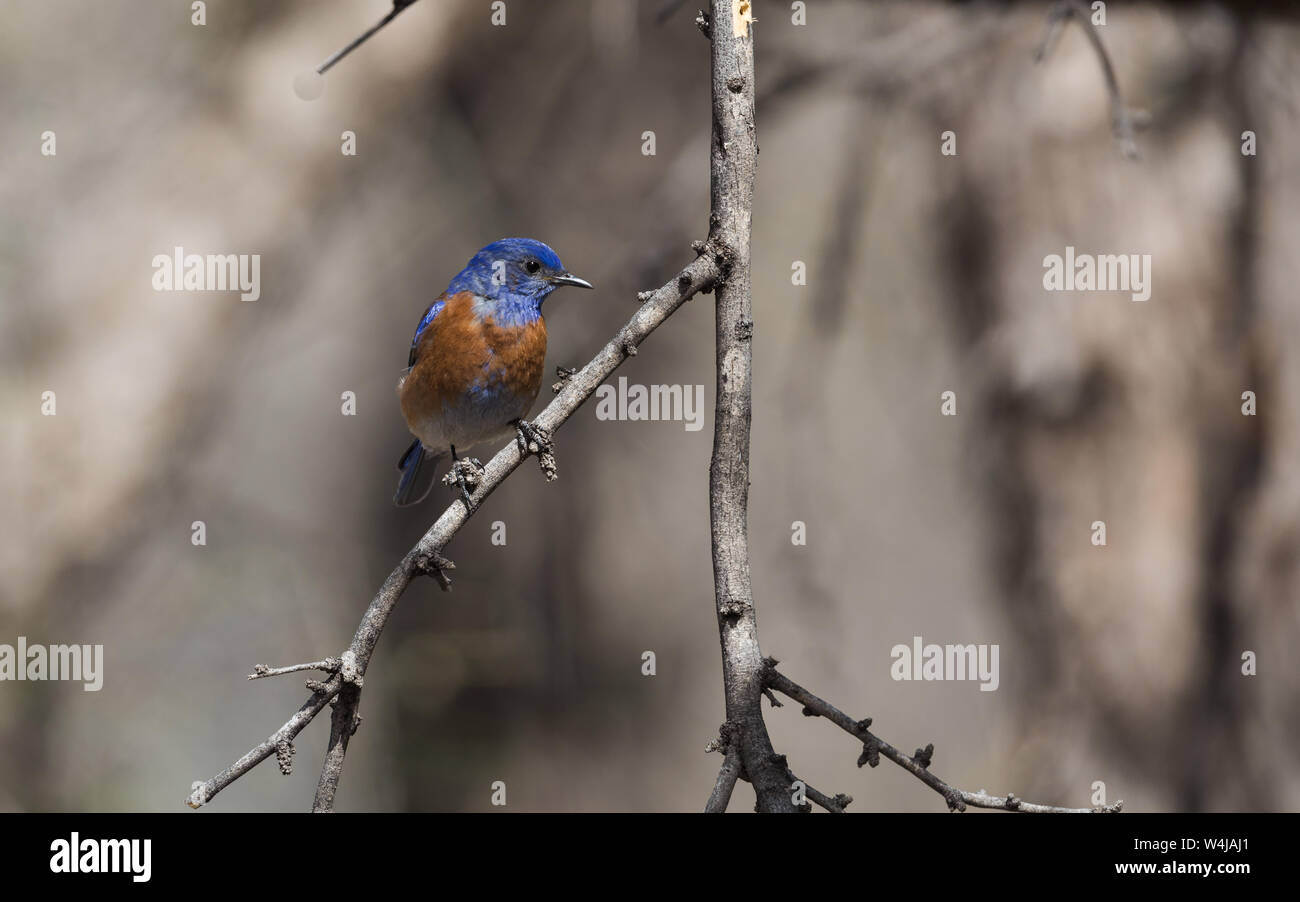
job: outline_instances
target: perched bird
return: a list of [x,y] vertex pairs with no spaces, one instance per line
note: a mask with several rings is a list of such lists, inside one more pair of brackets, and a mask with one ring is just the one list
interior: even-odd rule
[[592,289],[592,284],[568,272],[555,252],[541,241],[509,237],[484,246],[426,310],[414,331],[407,367],[396,384],[403,417],[415,439],[397,463],[400,476],[394,500],[401,507],[424,500],[430,489],[416,498],[416,482],[426,458],[433,463],[450,453],[454,463],[448,478],[455,481],[468,508],[471,504],[467,476],[482,471],[477,461],[462,460],[456,450],[516,433],[523,448],[545,446],[545,439],[525,419],[542,385],[547,334],[540,306],[555,288],[566,285]]

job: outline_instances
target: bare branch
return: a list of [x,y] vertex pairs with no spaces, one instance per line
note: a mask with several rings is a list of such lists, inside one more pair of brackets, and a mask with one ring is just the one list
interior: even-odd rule
[[264,665],[256,665],[253,673],[246,677],[251,680],[309,670],[316,670],[331,674],[337,672],[342,663],[339,658],[328,658],[321,661],[274,668]]
[[282,743],[289,742],[299,734],[311,721],[339,692],[342,682],[336,675],[313,694],[283,726],[260,744],[256,746],[225,770],[208,780],[195,783],[185,803],[196,809],[207,803],[218,793],[271,755],[276,754]]
[[764,667],[759,645],[749,566],[747,520],[751,408],[752,318],[750,259],[751,220],[757,150],[754,116],[754,52],[750,3],[740,0],[712,0],[707,32],[711,40],[713,120],[711,147],[711,240],[726,250],[724,280],[715,288],[717,386],[713,448],[710,466],[710,518],[717,621],[720,635],[727,720],[735,726],[744,774],[755,788],[759,811],[794,812],[785,768],[774,751],[763,721],[761,705]]
[[705,809],[705,813],[725,813],[742,768],[739,743],[735,739],[735,726],[727,722],[720,729],[720,739],[712,741],[706,751],[723,751],[724,761]]
[[316,67],[316,73],[323,75],[332,67],[397,17],[400,13],[413,4],[417,0],[394,0],[393,8],[378,22]]
[[[451,583],[445,572],[453,567],[440,553],[472,515],[459,500],[452,503],[389,575],[367,609],[348,649],[339,657],[337,671],[282,728],[226,770],[194,790],[187,802],[197,808],[274,752],[278,743],[295,737],[335,696],[341,696],[334,709],[329,747],[313,810],[331,811],[348,741],[358,724],[357,711],[363,678],[389,615],[413,579],[422,574],[434,576],[446,587]],[[711,243],[708,252],[696,258],[671,280],[652,293],[611,340],[581,370],[566,378],[560,392],[532,423],[553,435],[626,358],[626,347],[636,347],[684,303],[701,291],[711,290],[719,278],[722,253]],[[487,463],[482,480],[472,495],[473,511],[525,460],[525,455],[514,438]],[[329,659],[315,664],[254,671],[253,678],[304,669],[328,669]]]
[[[853,800],[851,796],[840,794],[830,797],[811,786],[808,782],[797,777],[789,767],[785,755],[777,755],[777,762],[784,767],[788,784],[792,791],[796,783],[802,784],[804,797],[808,801],[816,804],[831,813],[842,814]],[[810,812],[812,806],[809,804],[796,808],[805,813]]]
[[346,684],[334,702],[331,720],[331,732],[326,755],[313,804],[312,813],[333,812],[335,796],[341,775],[348,742],[359,726],[362,718],[358,712],[360,686]]
[[1080,0],[1060,0],[1049,10],[1047,31],[1035,55],[1036,61],[1042,61],[1055,45],[1067,21],[1072,18],[1078,21],[1095,51],[1103,71],[1110,100],[1112,124],[1112,131],[1125,157],[1135,160],[1138,156],[1135,135],[1136,126],[1145,124],[1148,117],[1145,112],[1130,110],[1122,100],[1118,80],[1111,59],[1102,42],[1098,28],[1092,23],[1088,7]]
[[766,683],[770,687],[803,705],[805,716],[822,716],[863,742],[865,750],[857,763],[877,766],[880,756],[884,756],[912,774],[943,797],[951,810],[964,811],[967,806],[1030,813],[1118,813],[1122,808],[1122,800],[1108,806],[1096,808],[1067,808],[1026,802],[1009,793],[1006,797],[990,796],[982,790],[973,793],[956,789],[929,771],[933,744],[909,756],[870,732],[871,719],[857,720],[785,677],[774,669],[775,662],[770,662],[767,671]]
[[853,797],[843,794],[838,794],[833,797],[829,797],[817,790],[805,781],[802,781],[804,785],[804,791],[807,798],[830,813],[837,814],[843,814],[848,805],[852,803]]

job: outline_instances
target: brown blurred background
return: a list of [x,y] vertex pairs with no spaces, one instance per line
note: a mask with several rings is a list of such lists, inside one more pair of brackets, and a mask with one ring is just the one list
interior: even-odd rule
[[[810,1],[806,26],[791,25],[789,2],[757,3],[759,178],[754,220],[755,352],[751,538],[762,645],[788,673],[906,750],[935,742],[934,772],[962,787],[1086,807],[1096,780],[1131,810],[1299,808],[1300,375],[1298,281],[1300,27],[1266,4],[1111,4],[1102,35],[1129,103],[1152,114],[1135,163],[1119,156],[1098,61],[1078,25],[1036,66],[1048,4]],[[503,235],[538,236],[599,290],[548,300],[549,366],[582,364],[634,310],[635,293],[671,278],[707,229],[708,50],[692,22],[698,3],[508,0],[506,27],[492,27],[487,0],[423,0],[329,74],[319,100],[296,97],[293,81],[384,13],[387,2],[208,2],[206,26],[192,26],[189,2],[9,1],[0,33],[0,449],[0,642],[104,644],[103,691],[68,683],[0,683],[0,810],[180,810],[192,781],[213,775],[277,727],[306,696],[298,676],[248,684],[252,665],[311,661],[343,649],[374,589],[452,496],[407,511],[393,508],[394,462],[408,440],[392,391],[418,315],[476,249]],[[700,810],[721,761],[702,751],[723,717],[705,502],[712,410],[697,433],[675,422],[599,422],[591,402],[556,436],[561,480],[547,486],[531,462],[511,478],[446,550],[459,564],[450,596],[423,579],[404,598],[375,655],[340,793],[340,809],[488,810],[492,781],[507,781],[509,810]],[[942,800],[895,767],[857,771],[852,740],[790,704],[767,717],[776,747],[818,789],[854,795],[853,810],[943,810]],[[711,297],[684,307],[618,372],[634,383],[713,384]],[[191,252],[261,254],[262,297],[152,291],[152,257],[179,244]],[[1043,291],[1042,258],[1065,249],[1153,255],[1153,297]],[[299,738],[292,777],[267,762],[214,800],[214,810],[306,810],[329,729],[323,717]],[[890,648],[917,635],[932,643],[999,643],[1002,684],[892,682]],[[1240,675],[1244,650],[1259,654],[1259,676]],[[1245,129],[1258,133],[1258,157],[1239,153]],[[957,392],[958,416],[939,416],[945,390]],[[1108,546],[1090,544],[1092,521],[1107,522]],[[41,392],[57,392],[57,416],[40,415]],[[938,153],[944,130],[957,132],[958,155]],[[57,157],[40,155],[43,131],[57,133]],[[1258,416],[1241,416],[1244,390],[1258,394]],[[657,676],[641,676],[642,651],[657,653]],[[357,393],[357,416],[340,415],[342,392]],[[358,155],[340,154],[342,131],[356,132]],[[206,522],[207,546],[191,545],[192,521]],[[791,285],[792,262],[807,264],[808,285]],[[807,546],[791,544],[794,520],[807,523]],[[506,523],[507,545],[491,544],[493,521]]]

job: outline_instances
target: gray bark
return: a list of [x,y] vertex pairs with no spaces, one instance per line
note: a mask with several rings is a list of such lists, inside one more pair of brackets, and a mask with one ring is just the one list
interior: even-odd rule
[[713,0],[707,28],[711,38],[713,117],[711,152],[712,240],[725,251],[724,277],[715,290],[717,386],[714,439],[710,471],[710,513],[716,608],[721,644],[727,720],[734,725],[744,774],[755,788],[758,811],[795,812],[783,762],[776,756],[763,721],[761,706],[765,668],[758,638],[749,567],[747,524],[751,406],[752,319],[750,269],[751,219],[757,149],[754,119],[754,48],[747,3],[737,0]]

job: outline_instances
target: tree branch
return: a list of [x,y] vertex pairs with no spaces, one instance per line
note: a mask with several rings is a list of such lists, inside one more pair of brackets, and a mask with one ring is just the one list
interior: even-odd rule
[[853,801],[852,797],[844,794],[838,794],[832,798],[817,790],[805,781],[800,781],[804,783],[804,791],[807,798],[831,814],[843,814],[848,805]]
[[870,732],[871,719],[857,720],[775,671],[776,662],[768,659],[766,673],[766,685],[803,705],[805,716],[822,716],[863,742],[864,750],[858,761],[858,765],[868,764],[873,767],[878,765],[880,756],[884,756],[912,774],[943,797],[951,810],[964,811],[967,806],[1030,813],[1118,813],[1122,808],[1122,799],[1109,806],[1094,808],[1069,808],[1026,802],[1009,793],[1006,797],[990,796],[982,790],[974,793],[956,789],[929,771],[933,745],[920,749],[910,757]]
[[[339,657],[337,670],[325,684],[308,684],[314,693],[283,727],[217,776],[196,785],[186,803],[196,809],[275,752],[280,743],[293,739],[336,695],[329,745],[313,811],[331,811],[348,742],[358,723],[357,710],[365,672],[391,612],[414,578],[422,574],[436,576],[445,588],[451,583],[444,572],[453,566],[440,553],[488,496],[523,462],[525,455],[513,439],[488,462],[481,482],[472,494],[472,510],[459,500],[453,502],[392,571],[370,603],[347,650]],[[720,276],[723,253],[711,242],[694,245],[699,256],[659,289],[641,294],[642,306],[584,368],[565,379],[557,395],[532,423],[552,435],[659,325],[695,294],[712,290]],[[252,678],[305,669],[320,669],[327,661],[284,668],[259,668]]]
[[417,0],[394,0],[392,9],[378,22],[324,61],[316,67],[317,74],[323,75],[332,67],[388,24]]
[[705,813],[724,813],[727,807],[742,768],[739,743],[735,739],[734,725],[725,722],[720,729],[720,739],[711,741],[705,751],[723,751],[724,761],[716,781],[714,789],[706,804]]
[[331,730],[327,751],[312,808],[313,813],[327,813],[333,811],[335,797],[340,779],[348,743],[360,724],[362,718],[358,712],[360,689],[358,685],[347,684],[342,688],[332,707]]
[[747,516],[751,406],[752,328],[750,252],[752,206],[757,150],[754,120],[754,57],[750,3],[745,0],[711,0],[709,19],[700,25],[711,40],[712,99],[711,182],[711,238],[726,249],[725,278],[715,289],[717,386],[714,437],[710,471],[710,517],[716,612],[721,644],[727,722],[733,723],[744,774],[756,790],[758,811],[796,812],[786,769],[775,753],[762,718],[763,658],[758,642],[748,555]]
[[1146,124],[1147,116],[1146,112],[1130,110],[1122,100],[1118,80],[1111,59],[1102,42],[1097,26],[1092,23],[1088,7],[1080,0],[1060,0],[1049,10],[1047,31],[1035,55],[1036,61],[1042,61],[1055,45],[1067,21],[1072,18],[1078,21],[1092,46],[1102,68],[1110,101],[1112,124],[1112,131],[1125,157],[1135,160],[1138,156],[1135,135],[1135,127]]
[[283,726],[260,744],[254,747],[229,767],[207,781],[196,781],[185,803],[196,809],[207,803],[218,793],[267,758],[276,753],[282,744],[291,742],[339,692],[341,680],[336,676],[317,690]]
[[250,680],[310,670],[317,670],[332,674],[337,672],[341,665],[340,659],[334,658],[328,658],[322,661],[306,663],[282,667],[274,668],[264,665],[258,665],[254,668],[254,672],[247,677]]

